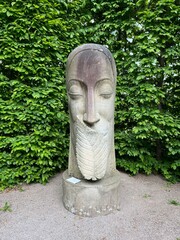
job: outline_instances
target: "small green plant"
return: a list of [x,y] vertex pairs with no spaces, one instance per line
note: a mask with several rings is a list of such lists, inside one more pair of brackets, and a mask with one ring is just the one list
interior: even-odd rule
[[20,183],[17,187],[17,190],[20,192],[24,192],[25,190],[21,184]]
[[171,182],[167,182],[166,185],[167,188],[169,188],[174,184]]
[[7,202],[6,201],[4,205],[1,209],[0,207],[0,211],[7,212],[7,211],[12,212],[11,205]]
[[169,200],[169,204],[175,205],[176,206],[180,206],[180,202],[179,202],[175,200]]
[[21,184],[17,184],[19,185],[10,185],[10,186],[6,188],[5,186],[0,187],[0,193],[3,192],[9,192],[14,190],[17,191],[21,192],[25,191],[25,190]]
[[165,186],[165,191],[170,192],[171,190],[171,186],[174,184],[170,182],[167,182]]
[[144,194],[143,197],[144,198],[150,198],[152,196],[148,194]]

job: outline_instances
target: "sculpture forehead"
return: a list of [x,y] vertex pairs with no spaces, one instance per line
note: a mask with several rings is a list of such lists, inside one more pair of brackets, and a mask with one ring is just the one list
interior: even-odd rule
[[74,79],[75,80],[79,80],[83,82],[88,86],[92,86],[96,84],[97,81],[104,79],[109,79],[113,82],[115,81],[114,78],[112,69],[111,64],[109,60],[104,53],[99,52],[101,51],[93,50],[88,50],[81,52],[76,55],[71,62],[67,70],[67,81]]

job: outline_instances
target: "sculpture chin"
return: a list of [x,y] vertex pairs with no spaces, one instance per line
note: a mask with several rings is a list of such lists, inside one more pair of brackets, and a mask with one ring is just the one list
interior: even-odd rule
[[77,119],[76,126],[76,151],[77,163],[80,171],[85,179],[95,181],[103,178],[106,172],[107,166],[107,162],[109,154],[109,150],[108,131],[99,132],[89,127],[81,121],[82,120]]

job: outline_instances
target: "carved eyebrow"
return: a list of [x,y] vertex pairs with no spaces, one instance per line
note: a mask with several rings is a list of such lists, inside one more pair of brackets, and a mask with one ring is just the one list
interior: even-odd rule
[[100,79],[96,81],[98,82],[101,81],[111,81],[112,83],[112,79],[107,77],[103,78]]
[[85,87],[85,84],[82,80],[78,79],[70,79],[70,80],[66,82],[67,89],[68,89],[74,84],[75,84],[79,83],[81,87]]
[[83,80],[79,79],[73,79],[75,78],[71,79],[67,81],[68,83],[68,84],[72,82],[83,82]]
[[[105,77],[107,78],[101,78],[98,80],[97,81],[95,84],[95,88],[98,84],[99,85],[103,84],[103,82],[108,82],[108,84],[110,84],[113,89],[114,84],[112,83],[114,83],[111,78]],[[74,83],[76,82],[82,84],[82,85],[87,87],[87,83],[82,80],[83,79],[77,79],[73,78],[67,81],[67,86],[69,87]]]
[[96,83],[96,85],[101,84],[105,83],[103,82],[108,82],[108,84],[110,84],[113,88],[113,83],[112,79],[108,78],[102,78],[104,79],[99,79]]
[[[114,81],[110,78],[106,77],[102,78],[101,78],[97,80],[97,82],[106,80],[109,81],[113,82]],[[82,79],[74,78],[72,78],[68,80],[68,82],[75,81],[84,82]]]

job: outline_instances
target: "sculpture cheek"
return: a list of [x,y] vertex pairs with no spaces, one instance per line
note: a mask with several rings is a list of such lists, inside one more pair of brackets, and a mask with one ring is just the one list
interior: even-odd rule
[[82,99],[78,99],[74,100],[70,99],[69,102],[69,110],[71,115],[74,122],[76,121],[78,115],[81,119],[82,118],[85,110],[85,104],[83,98]]
[[101,111],[99,114],[102,119],[104,119],[109,122],[114,118],[114,112],[110,113],[110,112]]
[[111,98],[107,99],[105,99],[101,97],[101,99],[99,96],[99,101],[97,103],[97,109],[99,114],[101,118],[106,119],[108,121],[112,120],[114,117],[114,97],[112,96]]

